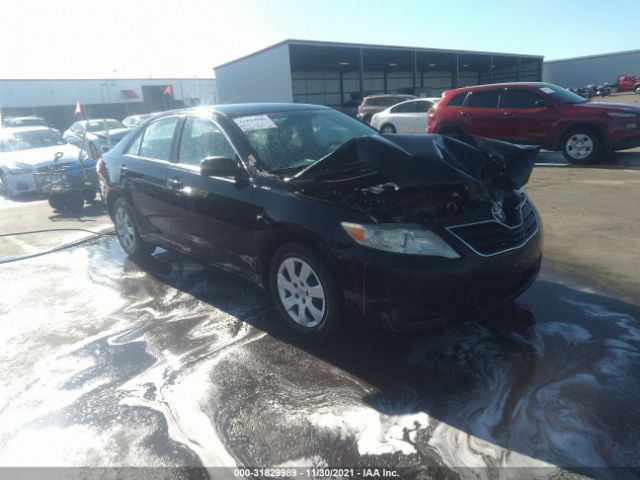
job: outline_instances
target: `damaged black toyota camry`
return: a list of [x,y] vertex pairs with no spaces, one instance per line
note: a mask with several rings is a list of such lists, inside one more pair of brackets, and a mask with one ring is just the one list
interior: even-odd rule
[[223,270],[244,276],[269,291],[283,320],[296,331],[310,337],[324,337],[336,331],[347,318],[356,318],[397,330],[411,330],[440,323],[467,311],[514,299],[532,283],[539,271],[542,253],[541,224],[536,211],[523,190],[531,172],[538,149],[480,138],[454,138],[437,135],[383,135],[346,115],[321,106],[294,104],[243,104],[174,111],[150,118],[109,152],[98,165],[104,195],[122,247],[132,258],[150,255],[157,246],[184,252]]

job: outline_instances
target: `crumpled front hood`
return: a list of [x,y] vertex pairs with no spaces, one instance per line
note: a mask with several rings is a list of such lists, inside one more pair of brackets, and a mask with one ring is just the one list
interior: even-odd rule
[[48,147],[36,148],[0,153],[0,164],[4,165],[10,168],[17,167],[23,168],[26,167],[37,167],[50,164],[54,161],[56,153],[61,152],[63,155],[58,163],[77,162],[80,151],[78,148],[70,144],[63,145],[56,145]]
[[288,180],[290,184],[306,190],[325,189],[348,190],[392,182],[399,188],[418,186],[451,186],[477,181],[487,184],[498,182],[507,183],[513,188],[519,188],[527,183],[539,151],[538,147],[518,145],[480,137],[452,137],[437,135],[403,135],[393,134],[358,137],[347,142],[334,152],[303,170]]

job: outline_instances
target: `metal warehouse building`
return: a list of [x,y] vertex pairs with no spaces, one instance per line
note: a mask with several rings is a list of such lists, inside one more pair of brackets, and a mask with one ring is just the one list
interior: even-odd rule
[[567,88],[574,87],[579,87],[591,84],[615,83],[617,76],[623,74],[640,74],[640,50],[626,51],[549,61],[544,62],[544,71],[543,78],[545,82],[553,83]]
[[74,120],[74,106],[79,101],[90,118],[107,117],[121,119],[131,114],[159,111],[188,106],[215,104],[217,101],[215,79],[192,79],[166,78],[164,79],[54,79],[0,79],[0,112],[3,117],[30,115],[41,116],[60,129],[66,129]]
[[217,84],[218,98],[221,103],[271,102],[301,102],[334,105],[375,93],[401,92],[427,96],[438,96],[445,90],[463,86],[512,81],[541,81],[543,56],[373,45],[293,40],[286,40],[280,43],[214,68]]

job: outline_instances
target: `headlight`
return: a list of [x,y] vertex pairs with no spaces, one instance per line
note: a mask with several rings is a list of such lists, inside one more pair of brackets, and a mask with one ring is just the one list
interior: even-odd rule
[[461,258],[458,254],[443,240],[433,232],[422,229],[419,225],[387,224],[365,225],[343,222],[340,224],[353,240],[362,245],[375,249],[397,253],[438,256],[448,258]]
[[10,168],[8,171],[8,173],[13,175],[28,174],[32,172],[32,168]]
[[637,114],[630,112],[606,112],[605,115],[615,118],[633,118],[637,117]]

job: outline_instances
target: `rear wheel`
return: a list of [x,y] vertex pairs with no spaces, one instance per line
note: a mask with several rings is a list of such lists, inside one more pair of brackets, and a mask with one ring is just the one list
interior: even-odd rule
[[343,324],[343,310],[342,301],[337,284],[324,259],[317,253],[304,245],[297,243],[287,243],[278,249],[271,262],[270,273],[270,288],[275,305],[281,317],[292,330],[306,337],[317,339],[325,338],[335,333]]
[[143,258],[148,256],[155,250],[155,246],[151,245],[143,240],[140,236],[128,203],[123,198],[118,198],[113,205],[113,218],[116,229],[116,233],[119,241],[122,247],[129,256],[133,258]]
[[381,130],[382,133],[387,134],[392,134],[396,133],[396,128],[391,124],[384,124]]
[[602,149],[602,143],[599,134],[593,129],[586,127],[574,128],[566,134],[562,141],[561,148],[562,154],[569,163],[584,165],[594,162],[598,157]]

